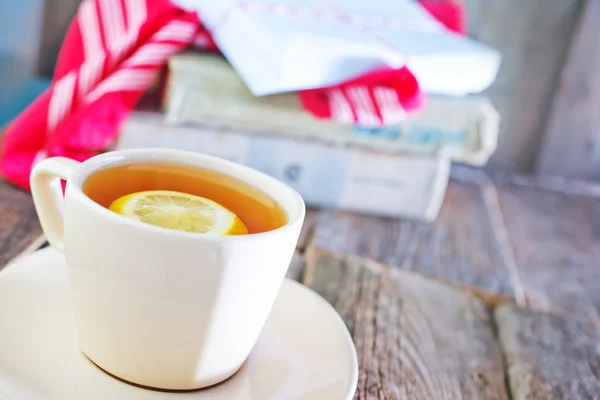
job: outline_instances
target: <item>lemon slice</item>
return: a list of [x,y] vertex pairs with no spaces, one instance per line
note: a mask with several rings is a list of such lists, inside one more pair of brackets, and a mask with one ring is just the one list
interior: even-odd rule
[[110,205],[109,209],[126,217],[142,222],[166,228],[215,236],[235,235],[248,234],[247,228],[238,216],[216,202],[202,197],[174,191],[155,190],[132,193],[116,200]]

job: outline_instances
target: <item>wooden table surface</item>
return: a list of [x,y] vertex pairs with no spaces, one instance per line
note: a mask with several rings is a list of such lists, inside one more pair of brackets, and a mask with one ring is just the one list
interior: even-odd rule
[[[474,170],[455,168],[440,216],[432,224],[373,217],[337,211],[310,210],[289,274],[318,292],[336,308],[346,323],[356,344],[360,365],[359,383],[355,399],[600,399],[600,186],[545,178],[532,179],[514,176],[490,178]],[[0,181],[0,268],[16,256],[32,251],[44,243],[30,195]]]

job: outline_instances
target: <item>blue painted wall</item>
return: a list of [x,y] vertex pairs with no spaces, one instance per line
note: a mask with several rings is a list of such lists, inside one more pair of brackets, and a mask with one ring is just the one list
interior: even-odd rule
[[44,0],[0,0],[0,126],[4,125],[13,118],[48,86],[47,80],[37,78],[35,74],[43,18]]

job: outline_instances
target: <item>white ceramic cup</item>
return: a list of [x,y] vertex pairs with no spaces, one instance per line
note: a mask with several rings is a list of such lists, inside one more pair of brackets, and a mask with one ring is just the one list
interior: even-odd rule
[[[201,388],[221,382],[235,373],[244,363],[257,339],[274,303],[292,257],[305,214],[305,206],[299,194],[279,181],[255,170],[223,159],[184,151],[161,149],[141,149],[105,153],[81,163],[65,158],[49,158],[38,163],[31,173],[31,187],[34,201],[43,229],[50,244],[65,254],[75,323],[80,347],[91,360],[107,372],[132,383],[155,388],[181,390]],[[162,228],[128,219],[97,204],[83,193],[82,186],[89,174],[104,168],[121,164],[157,162],[190,165],[215,170],[250,184],[274,199],[287,214],[288,224],[278,229],[262,233],[241,236],[213,237]],[[64,223],[62,197],[52,188],[59,178],[67,180],[64,202]]]

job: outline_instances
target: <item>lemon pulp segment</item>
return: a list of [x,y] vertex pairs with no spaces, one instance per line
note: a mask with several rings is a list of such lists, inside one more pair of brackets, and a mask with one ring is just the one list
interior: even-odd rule
[[166,228],[217,236],[248,234],[247,228],[238,216],[219,204],[206,198],[176,191],[153,190],[133,193],[122,197],[116,200],[110,205],[109,209],[128,218],[142,222]]

